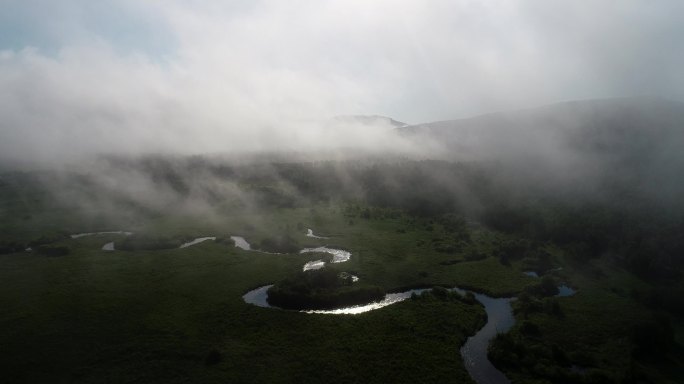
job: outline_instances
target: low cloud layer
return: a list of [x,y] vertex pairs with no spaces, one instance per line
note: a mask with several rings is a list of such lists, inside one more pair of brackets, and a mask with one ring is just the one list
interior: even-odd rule
[[430,2],[361,1],[233,2],[228,6],[206,1],[98,2],[98,6],[86,1],[43,2],[11,0],[3,6],[0,46],[0,149],[2,160],[53,161],[100,153],[198,153],[269,149],[323,149],[335,147],[395,147],[402,144],[386,139],[391,125],[329,120],[335,115],[380,114],[413,123],[467,116],[494,110],[517,108],[573,99],[642,95],[656,95],[681,99],[684,94],[684,51],[682,43],[684,5],[675,1],[652,3],[629,1],[603,3],[566,1]]

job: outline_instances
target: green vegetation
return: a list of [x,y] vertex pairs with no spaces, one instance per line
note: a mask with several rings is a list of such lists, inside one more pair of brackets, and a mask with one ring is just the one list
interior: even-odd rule
[[154,236],[133,234],[135,235],[127,236],[121,240],[116,242],[116,248],[119,250],[129,251],[152,250],[158,250],[178,248],[183,243],[183,239],[179,238],[173,238],[165,236]]
[[[615,270],[607,273],[566,272],[562,277],[571,277],[581,290],[573,297],[548,297],[541,285],[531,286],[512,304],[518,321],[511,331],[496,338],[490,346],[489,357],[514,382],[526,382],[549,383],[592,383],[657,382],[676,383],[680,375],[673,366],[679,363],[670,361],[674,346],[674,336],[669,316],[659,315],[650,311],[631,297],[627,290],[644,288],[644,283],[634,279],[630,274],[607,262],[592,260],[592,267],[603,271]],[[661,376],[651,371],[653,365],[675,369],[667,376]]]
[[279,253],[294,253],[298,252],[301,248],[296,240],[292,236],[288,235],[282,236],[268,237],[261,240],[259,249],[266,252]]
[[333,270],[325,268],[323,269],[301,272],[276,283],[268,291],[268,300],[270,304],[280,308],[295,309],[329,309],[366,303],[382,299],[386,293],[380,288],[362,283],[353,283],[351,279]]
[[[680,223],[673,213],[666,218],[650,211],[626,210],[626,204],[583,205],[572,200],[557,202],[504,195],[488,181],[486,170],[474,166],[436,162],[413,162],[365,168],[345,168],[357,185],[326,176],[344,166],[336,163],[214,168],[199,164],[250,194],[250,200],[209,190],[201,192],[202,201],[212,201],[208,212],[192,198],[199,186],[158,164],[150,165],[155,182],[173,192],[178,200],[153,206],[113,193],[103,193],[86,182],[69,184],[98,203],[81,204],[79,199],[57,198],[27,174],[7,175],[0,184],[0,279],[3,283],[0,292],[0,369],[6,382],[369,382],[470,382],[457,348],[484,323],[484,311],[470,299],[439,289],[404,302],[358,316],[317,315],[261,308],[246,304],[240,297],[255,287],[276,283],[271,295],[274,304],[288,308],[323,308],[361,302],[388,292],[427,286],[461,287],[499,297],[518,296],[514,306],[517,323],[509,333],[499,336],[491,346],[490,357],[515,383],[600,382],[677,382],[682,376],[684,329],[680,267]],[[351,260],[302,274],[302,264],[321,255],[297,253],[302,247],[336,246],[351,251]],[[434,181],[429,170],[483,197],[478,202]],[[242,236],[263,252],[245,251],[235,247],[230,235]],[[104,234],[71,239],[69,233],[126,230],[136,235]],[[579,292],[571,297],[555,297],[557,284],[568,284]],[[201,235],[218,238],[179,250],[180,243]],[[357,284],[339,278],[341,271],[359,276]],[[331,239],[306,238],[306,227]],[[117,251],[105,252],[101,246],[114,240]],[[523,271],[536,271],[540,278],[523,275]]]
[[68,255],[70,252],[70,247],[63,245],[45,245],[41,246],[37,246],[35,251],[40,255],[49,256],[55,257]]
[[96,246],[109,238],[102,236],[68,241],[75,249],[68,257],[47,259],[33,254],[13,254],[0,259],[4,284],[0,296],[4,309],[1,314],[3,355],[0,365],[6,382],[101,382],[105,381],[186,382],[325,382],[413,382],[424,380],[435,382],[468,382],[468,377],[454,348],[483,325],[484,313],[480,306],[436,298],[411,300],[362,316],[330,316],[264,309],[245,304],[240,297],[251,287],[280,279],[301,268],[301,256],[259,254],[208,242],[184,249],[122,252],[103,252]]

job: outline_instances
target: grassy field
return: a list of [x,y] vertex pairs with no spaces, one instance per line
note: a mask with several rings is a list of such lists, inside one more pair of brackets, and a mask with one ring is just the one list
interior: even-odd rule
[[[230,245],[208,241],[185,249],[125,252],[100,250],[104,243],[123,239],[123,235],[99,235],[59,241],[53,245],[67,245],[72,253],[62,257],[47,257],[27,252],[0,256],[0,274],[2,278],[0,328],[3,356],[0,368],[9,382],[269,382],[405,382],[422,380],[464,382],[468,380],[458,354],[458,346],[482,325],[484,312],[480,306],[455,303],[408,301],[379,311],[359,316],[314,315],[257,308],[244,303],[240,297],[251,288],[276,281],[298,270],[310,256],[295,254],[272,255],[241,250]],[[376,281],[390,289],[405,283],[404,276],[411,275],[410,284],[427,284],[429,279],[420,277],[417,270],[431,270],[433,262],[423,255],[384,250],[383,242],[414,241],[389,230],[398,224],[365,222],[335,230],[337,218],[332,218],[320,232],[336,235],[330,241],[297,236],[303,246],[329,242],[352,250],[352,261],[328,267],[357,272],[362,279]],[[309,209],[280,212],[269,218],[252,216],[235,218],[236,223],[252,222],[252,230],[238,230],[241,224],[221,225],[200,230],[186,220],[155,222],[148,231],[171,236],[178,234],[244,234],[250,242],[294,227],[301,221],[316,223],[331,215],[312,215]],[[424,266],[409,273],[412,262]],[[391,249],[401,249],[401,243]]]
[[499,365],[513,383],[536,383],[579,382],[583,383],[630,382],[678,383],[684,375],[684,366],[681,361],[681,344],[676,344],[671,351],[663,350],[654,351],[650,357],[634,359],[635,346],[633,336],[635,326],[652,320],[653,312],[633,298],[633,292],[649,288],[647,284],[607,260],[594,260],[578,269],[566,265],[562,271],[554,273],[558,280],[572,282],[573,287],[578,289],[574,296],[545,299],[540,303],[557,303],[559,309],[552,311],[541,309],[525,313],[521,300],[514,303],[517,321],[516,325],[500,340],[495,341],[495,346],[505,347],[505,356]]
[[[520,259],[505,263],[497,255],[499,245],[512,238],[469,222],[466,227],[468,241],[456,236],[448,224],[387,210],[365,211],[363,207],[335,204],[257,211],[217,206],[217,214],[207,218],[174,214],[98,220],[98,213],[70,214],[32,197],[42,210],[6,197],[3,206],[2,238],[29,242],[43,237],[71,250],[67,256],[49,257],[31,251],[0,255],[0,346],[0,370],[6,383],[71,382],[269,382],[470,382],[458,352],[466,337],[482,327],[484,310],[478,305],[432,300],[412,300],[358,316],[315,315],[259,308],[244,303],[241,296],[250,289],[275,282],[300,271],[304,262],[320,257],[312,254],[267,254],[237,249],[227,238],[231,235],[242,235],[257,249],[264,239],[288,235],[300,248],[326,245],[352,251],[351,261],[325,267],[354,274],[364,281],[392,292],[418,286],[460,286],[497,296],[514,296],[540,280],[522,274],[526,267]],[[643,318],[646,309],[630,297],[631,290],[647,289],[647,284],[601,260],[592,261],[592,269],[567,265],[560,249],[547,244],[554,267],[564,267],[555,277],[579,290],[576,296],[556,299],[563,316],[535,312],[520,320],[509,335],[540,355],[561,348],[575,360],[584,357],[585,368],[612,379],[631,367],[630,327]],[[209,241],[184,249],[106,252],[100,249],[104,243],[123,240],[124,235],[99,235],[70,240],[66,234],[104,230],[126,230],[145,235],[184,239],[203,236],[219,236],[219,241]],[[681,375],[677,349],[665,370],[648,363],[641,368],[660,381]],[[503,369],[515,382],[524,383],[543,376],[544,363],[535,369]],[[538,333],[531,336],[522,333],[522,320],[535,324]],[[329,240],[305,237],[307,227]],[[682,326],[675,319],[677,337],[681,342]]]

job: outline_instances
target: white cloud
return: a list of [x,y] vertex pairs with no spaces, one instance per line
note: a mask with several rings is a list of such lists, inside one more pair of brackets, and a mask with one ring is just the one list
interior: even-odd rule
[[[66,155],[104,152],[128,153],[178,151],[194,153],[280,147],[372,144],[385,139],[367,126],[321,128],[315,121],[339,114],[386,114],[403,121],[420,122],[576,98],[622,96],[645,93],[681,97],[684,79],[679,70],[684,64],[680,40],[682,7],[676,2],[662,2],[655,5],[632,1],[610,3],[519,1],[436,1],[432,2],[362,1],[237,2],[171,1],[106,3],[105,11],[89,2],[72,0],[38,7],[30,2],[10,2],[6,9],[21,9],[37,35],[51,36],[52,47],[10,49],[0,52],[0,152],[4,158],[60,158]],[[173,48],[154,49],[163,40]],[[139,36],[140,44],[132,44],[129,35]],[[129,31],[126,39],[118,35],[120,31]]]

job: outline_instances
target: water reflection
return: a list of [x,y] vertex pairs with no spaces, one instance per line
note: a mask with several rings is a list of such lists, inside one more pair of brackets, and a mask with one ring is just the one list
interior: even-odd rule
[[305,263],[303,267],[303,271],[312,270],[316,270],[324,267],[325,266],[325,262],[321,260],[314,260],[316,261],[312,261]]
[[216,240],[216,237],[199,237],[201,238],[197,238],[189,242],[187,242],[181,245],[179,248],[184,248],[200,243],[204,241],[211,240]]
[[110,234],[122,234],[127,236],[132,235],[132,232],[120,231],[104,231],[102,232],[94,232],[84,233],[72,234],[69,236],[73,239],[77,239],[82,237],[95,235]]
[[314,314],[338,314],[353,315],[367,312],[378,309],[401,302],[411,297],[413,293],[418,294],[429,289],[415,289],[398,293],[392,293],[386,294],[383,300],[367,304],[347,307],[329,310],[314,310],[302,311],[304,312]]
[[248,292],[243,296],[243,300],[247,303],[257,306],[267,308],[277,308],[270,305],[267,300],[268,297],[267,292],[269,288],[274,285],[266,285],[253,290]]
[[[329,310],[317,310],[299,311],[312,314],[338,314],[351,315],[363,313],[382,308],[390,305],[395,304],[410,298],[413,293],[419,294],[429,289],[415,289],[403,292],[386,294],[383,300],[361,305],[347,307]],[[244,301],[249,304],[267,308],[275,308],[268,303],[268,296],[267,291],[273,285],[267,285],[248,292],[243,296]]]
[[[511,382],[488,360],[487,351],[490,341],[499,333],[507,332],[515,323],[515,319],[510,302],[512,298],[494,298],[478,293],[474,293],[475,298],[483,305],[487,314],[487,324],[473,336],[469,337],[460,350],[466,368],[473,379],[479,384],[507,384]],[[329,310],[316,310],[300,311],[311,314],[354,315],[378,309],[401,302],[411,297],[414,293],[419,294],[430,289],[414,289],[402,292],[386,294],[383,300],[365,304]],[[273,285],[267,285],[248,292],[243,296],[244,302],[262,307],[273,308],[268,302],[268,289]],[[464,296],[468,291],[458,288],[452,289]]]
[[236,247],[240,248],[244,250],[251,250],[251,246],[250,245],[243,237],[239,236],[230,236],[230,237],[234,242]]
[[567,297],[572,296],[577,292],[574,289],[566,285],[562,285],[558,286],[559,293],[555,295],[558,297]]
[[351,253],[347,251],[338,249],[330,248],[323,246],[322,247],[310,248],[301,249],[300,253],[308,253],[312,252],[327,253],[331,254],[333,257],[331,261],[333,263],[339,263],[348,261],[351,257]]
[[[512,298],[493,298],[483,294],[475,293],[475,297],[484,307],[487,314],[487,324],[475,334],[467,339],[466,343],[462,346],[460,351],[463,359],[464,365],[466,369],[475,382],[479,384],[507,384],[511,381],[488,360],[487,352],[490,341],[499,333],[505,333],[514,325],[515,319],[510,303]],[[455,287],[455,290],[462,294],[467,293],[464,291]]]
[[312,229],[307,229],[307,233],[306,236],[311,238],[324,239],[328,239],[328,237],[318,236],[313,233]]

